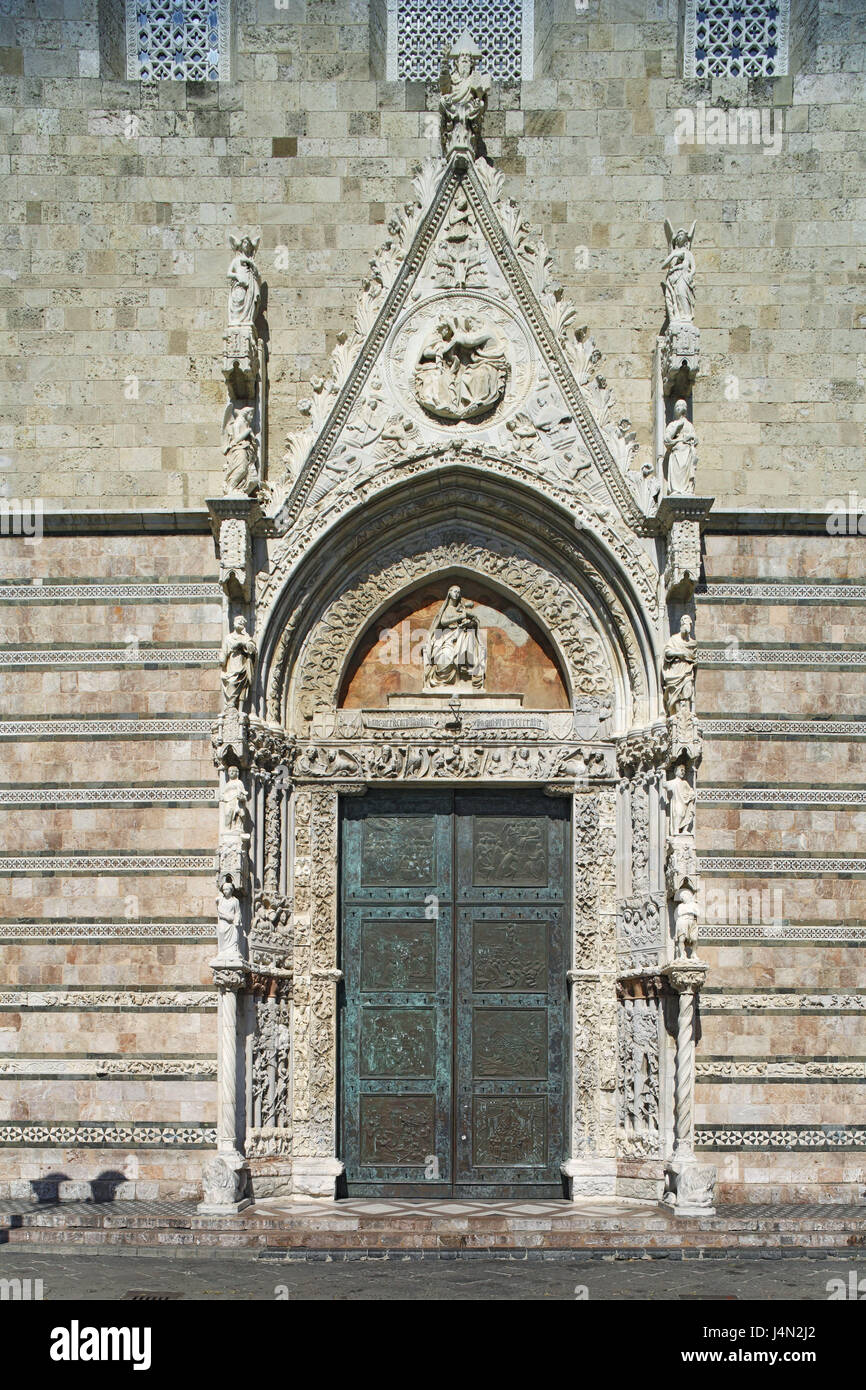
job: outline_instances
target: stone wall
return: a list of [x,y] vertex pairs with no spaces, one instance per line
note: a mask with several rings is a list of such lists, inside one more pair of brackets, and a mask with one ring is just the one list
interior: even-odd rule
[[[368,5],[351,0],[235,0],[234,80],[224,84],[139,83],[123,81],[121,0],[21,0],[0,21],[0,108],[5,148],[3,342],[7,384],[1,442],[12,496],[42,496],[64,507],[197,506],[220,487],[219,436],[224,400],[217,359],[224,321],[228,231],[250,226],[263,234],[259,261],[268,286],[271,471],[279,471],[284,432],[298,423],[297,406],[353,313],[356,291],[396,205],[408,198],[410,173],[435,143],[435,93],[416,83],[384,83]],[[533,82],[494,89],[485,137],[508,188],[544,232],[560,278],[606,353],[605,372],[646,449],[651,441],[650,361],[662,314],[659,267],[665,252],[663,220],[697,220],[698,322],[702,330],[703,373],[695,388],[703,490],[726,502],[816,504],[862,487],[862,334],[866,319],[861,270],[864,24],[860,0],[798,0],[792,15],[793,78],[715,91],[682,81],[681,16],[675,0],[591,0],[585,11],[556,0]],[[677,112],[700,102],[762,108],[781,136],[778,153],[760,144],[676,144]]]

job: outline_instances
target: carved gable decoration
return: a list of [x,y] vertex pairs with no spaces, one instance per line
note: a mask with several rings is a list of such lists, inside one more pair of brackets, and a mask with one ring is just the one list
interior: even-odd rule
[[389,224],[390,237],[372,263],[355,316],[353,332],[337,344],[328,380],[314,379],[310,398],[302,404],[308,425],[289,439],[282,487],[275,487],[277,527],[286,530],[345,497],[369,495],[369,483],[401,468],[424,466],[424,461],[458,453],[480,456],[493,466],[532,476],[558,497],[640,533],[647,529],[630,423],[620,418],[599,368],[600,355],[552,277],[552,260],[541,238],[523,218],[515,203],[502,197],[502,176],[484,160],[427,160],[415,179],[416,201],[405,205]]

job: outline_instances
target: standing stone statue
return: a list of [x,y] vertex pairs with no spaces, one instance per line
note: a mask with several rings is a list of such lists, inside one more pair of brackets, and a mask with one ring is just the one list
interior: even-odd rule
[[664,437],[668,490],[672,494],[694,494],[697,462],[697,437],[694,427],[687,414],[687,404],[684,399],[676,400],[674,418],[665,430]]
[[663,288],[669,323],[691,323],[694,319],[695,293],[694,289],[695,261],[691,249],[696,225],[694,221],[688,231],[682,228],[674,232],[670,222],[666,218],[664,224],[669,253],[661,266],[667,273]]
[[217,900],[217,931],[218,959],[224,963],[242,961],[241,944],[242,921],[241,906],[235,892],[234,885],[230,877],[226,877],[221,884]]
[[692,619],[686,613],[681,620],[679,633],[672,636],[665,645],[662,664],[662,680],[665,712],[669,715],[693,712],[695,689],[695,674],[697,662],[697,643],[691,636]]
[[439,103],[443,154],[447,156],[456,151],[462,151],[474,158],[477,152],[483,116],[486,110],[491,81],[489,75],[477,72],[477,64],[482,54],[468,30],[464,31],[450,51],[450,90],[442,92]]
[[222,827],[225,832],[243,834],[246,830],[249,819],[248,796],[236,766],[232,765],[227,770],[226,781],[220,795],[220,801],[222,813]]
[[698,907],[694,891],[686,886],[679,891],[675,915],[675,960],[695,958],[697,949],[697,929]]
[[226,706],[241,710],[249,697],[258,650],[256,641],[247,631],[245,618],[241,614],[234,619],[233,630],[225,637],[221,653],[221,679]]
[[469,610],[470,606],[462,596],[460,586],[451,587],[429,632],[425,648],[425,688],[432,689],[469,680],[477,690],[483,687],[485,671],[485,658],[478,632],[478,620]]
[[222,449],[226,459],[224,481],[224,488],[227,495],[236,494],[254,497],[261,486],[258,455],[258,442],[253,428],[254,406],[249,405],[235,409],[224,430]]
[[669,830],[671,835],[694,834],[696,793],[687,778],[685,764],[681,763],[676,767],[674,778],[666,781],[665,786],[669,799]]
[[229,327],[253,326],[258,315],[261,301],[261,279],[253,257],[258,249],[260,238],[253,240],[248,236],[242,236],[239,241],[230,235],[230,243],[235,253],[227,274],[230,285],[228,301],[228,323]]

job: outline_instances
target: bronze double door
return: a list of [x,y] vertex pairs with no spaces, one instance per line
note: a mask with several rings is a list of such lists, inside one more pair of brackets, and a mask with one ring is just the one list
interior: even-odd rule
[[343,805],[341,856],[342,887],[340,1033],[341,1151],[349,1196],[560,1197],[563,1192],[560,1166],[565,1150],[566,939],[569,871],[569,801],[533,792],[463,792],[403,790],[349,799]]

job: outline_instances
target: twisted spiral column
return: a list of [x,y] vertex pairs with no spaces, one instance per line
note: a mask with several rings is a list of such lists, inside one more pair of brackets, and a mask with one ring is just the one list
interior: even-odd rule
[[695,1054],[694,1022],[695,1012],[695,992],[693,987],[689,986],[679,992],[678,1005],[678,1027],[676,1064],[675,1157],[691,1156],[693,1148],[693,1118],[695,1066],[694,1062]]

